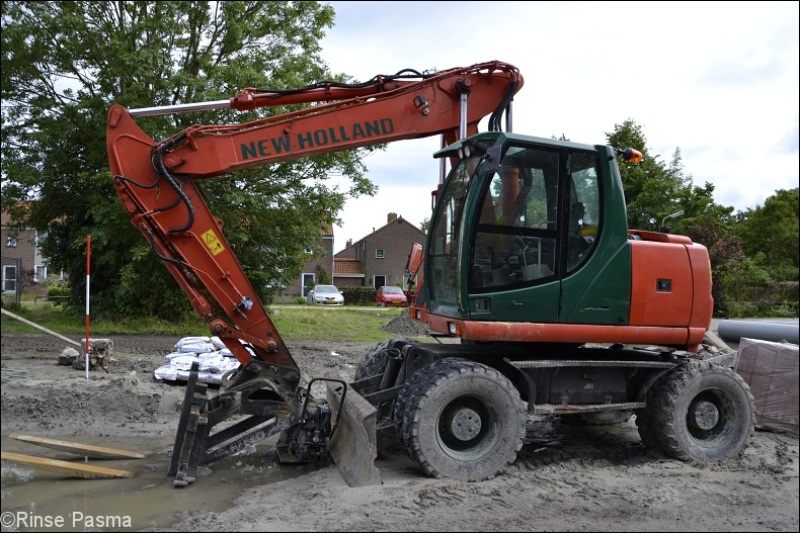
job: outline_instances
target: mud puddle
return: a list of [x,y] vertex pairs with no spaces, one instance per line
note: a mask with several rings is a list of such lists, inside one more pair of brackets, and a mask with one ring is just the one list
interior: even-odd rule
[[2,531],[124,531],[168,528],[177,521],[186,519],[198,512],[220,512],[233,506],[233,500],[250,487],[293,478],[325,466],[319,463],[310,465],[279,465],[274,447],[266,444],[251,448],[247,454],[230,457],[213,465],[213,469],[201,468],[197,482],[182,488],[173,487],[173,478],[166,476],[172,445],[171,439],[158,438],[142,439],[99,437],[63,437],[64,439],[147,453],[145,459],[111,460],[88,459],[15,441],[3,436],[2,450],[132,471],[136,473],[136,477],[121,479],[78,479],[65,477],[61,474],[9,461],[2,461]]

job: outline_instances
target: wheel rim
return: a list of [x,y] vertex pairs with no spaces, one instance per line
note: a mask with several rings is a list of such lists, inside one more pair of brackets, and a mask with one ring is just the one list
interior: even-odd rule
[[733,432],[736,425],[735,406],[732,398],[721,389],[707,389],[698,394],[689,405],[686,416],[686,421],[688,433],[697,444],[706,447],[713,447],[717,445]]
[[447,404],[440,414],[437,426],[437,439],[443,451],[453,458],[463,461],[474,460],[483,456],[491,449],[498,433],[499,418],[495,410],[483,400],[473,396],[462,396]]

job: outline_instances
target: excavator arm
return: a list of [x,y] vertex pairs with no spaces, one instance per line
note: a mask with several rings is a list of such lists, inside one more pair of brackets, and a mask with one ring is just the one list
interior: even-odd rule
[[[219,396],[206,400],[204,386],[190,382],[170,468],[178,486],[193,481],[196,466],[219,460],[253,439],[255,428],[263,424],[270,429],[256,431],[260,438],[291,428],[301,428],[302,435],[290,434],[278,448],[289,461],[301,461],[307,455],[325,454],[327,440],[305,436],[329,432],[330,414],[318,411],[310,415],[309,392],[298,391],[300,371],[224,236],[222,220],[212,215],[195,182],[248,168],[405,139],[442,135],[447,144],[478,131],[478,121],[491,114],[490,129],[499,129],[499,117],[509,109],[511,100],[524,81],[515,67],[496,61],[427,74],[405,71],[392,76],[377,76],[366,83],[350,85],[326,82],[291,91],[246,90],[231,100],[134,110],[115,105],[108,110],[107,147],[114,182],[123,207],[192,302],[195,311],[207,321],[212,335],[219,337],[242,365],[226,380]],[[242,110],[303,103],[314,104],[302,109],[239,124],[191,126],[163,141],[155,141],[136,124],[135,117],[188,111],[227,108]],[[211,434],[211,426],[235,415],[251,415],[240,427]]]
[[[215,177],[246,168],[359,147],[442,134],[445,144],[477,132],[478,122],[488,114],[500,115],[524,81],[515,67],[496,61],[424,75],[403,73],[393,76],[377,76],[370,83],[348,86],[324,84],[303,90],[284,92],[247,90],[230,101],[191,106],[188,110],[227,106],[238,110],[306,102],[323,102],[307,108],[241,124],[192,126],[162,142],[155,142],[135,123],[134,116],[163,113],[164,108],[129,110],[116,104],[108,111],[107,146],[116,188],[125,209],[188,296],[197,312],[209,322],[212,334],[220,337],[243,365],[255,357],[242,346],[252,346],[256,357],[273,364],[296,366],[224,237],[221,220],[212,215],[193,181]],[[212,299],[227,315],[225,320],[214,316]]]

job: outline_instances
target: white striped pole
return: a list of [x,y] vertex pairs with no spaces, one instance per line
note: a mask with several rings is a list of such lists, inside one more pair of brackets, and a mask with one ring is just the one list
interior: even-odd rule
[[85,327],[86,331],[85,348],[85,363],[86,379],[89,380],[89,357],[90,343],[89,339],[90,335],[89,331],[90,329],[90,307],[89,303],[90,287],[90,266],[91,244],[91,236],[87,235],[86,283],[86,302]]

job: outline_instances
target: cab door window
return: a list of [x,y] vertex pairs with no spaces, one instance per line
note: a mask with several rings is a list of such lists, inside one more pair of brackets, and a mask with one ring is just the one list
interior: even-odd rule
[[504,157],[497,171],[486,177],[480,208],[480,216],[474,232],[470,256],[470,290],[474,292],[536,283],[541,280],[552,279],[556,271],[556,237],[557,233],[559,153],[538,148],[511,151]]

